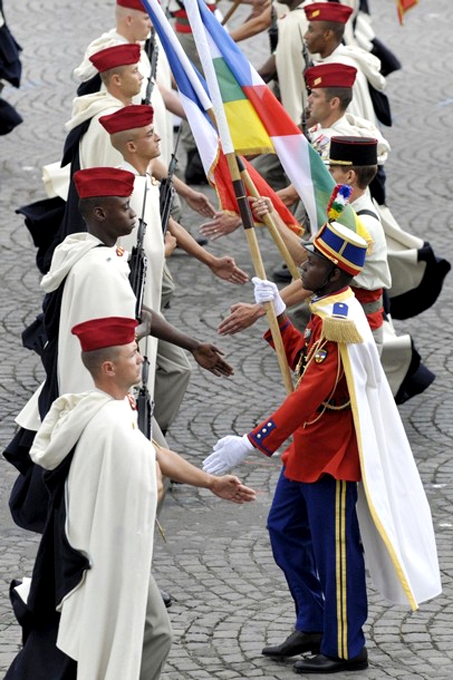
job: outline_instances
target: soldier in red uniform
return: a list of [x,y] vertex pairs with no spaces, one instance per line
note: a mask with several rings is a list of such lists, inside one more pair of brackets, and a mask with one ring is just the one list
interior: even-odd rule
[[306,247],[309,253],[301,271],[302,287],[315,292],[310,302],[311,319],[303,334],[293,327],[285,312],[285,307],[275,283],[254,279],[256,302],[273,302],[289,364],[299,377],[297,387],[274,413],[246,435],[222,437],[204,463],[205,471],[220,475],[242,462],[255,449],[270,457],[291,435],[293,439],[282,455],[283,466],[267,521],[274,558],[285,574],[296,609],[295,631],[281,644],[263,648],[263,655],[283,658],[310,651],[316,655],[295,662],[296,673],[330,673],[361,670],[369,666],[363,628],[367,615],[364,551],[373,583],[385,598],[397,604],[410,604],[412,609],[441,592],[440,575],[430,509],[407,437],[380,362],[369,323],[349,284],[363,268],[367,246],[364,239],[336,222],[325,224]]
[[[304,335],[300,333],[289,320],[275,284],[257,280],[255,284],[255,297],[262,302],[272,296],[289,364],[299,375],[297,388],[270,417],[242,438],[227,437],[216,445],[217,449],[205,462],[205,470],[220,472],[219,462],[237,464],[239,458],[255,448],[270,456],[292,435],[294,439],[282,456],[283,469],[278,483],[268,521],[271,543],[275,560],[284,572],[296,607],[296,630],[281,646],[264,648],[263,654],[277,657],[290,656],[308,651],[324,653],[317,656],[317,672],[367,668],[367,656],[362,628],[367,616],[367,603],[363,554],[355,509],[357,497],[357,483],[361,478],[358,450],[348,388],[337,342],[330,340],[323,317],[313,314]],[[303,288],[317,292],[314,300],[334,295],[334,312],[332,322],[342,328],[348,309],[346,300],[351,294],[348,284],[352,277],[360,271],[365,260],[366,242],[346,228],[326,224],[323,235],[316,236],[314,243],[306,246],[309,251],[301,272]],[[329,240],[336,239],[346,246],[343,256],[328,254]],[[342,573],[343,564],[339,561],[340,549],[348,563],[347,573]]]

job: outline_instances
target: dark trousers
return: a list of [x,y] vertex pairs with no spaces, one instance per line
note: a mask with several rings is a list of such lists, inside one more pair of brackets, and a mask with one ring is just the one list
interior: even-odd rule
[[323,632],[321,652],[327,656],[349,659],[359,654],[365,643],[362,627],[367,617],[367,601],[363,552],[356,513],[357,483],[336,480],[326,474],[316,483],[290,482],[281,471],[268,519],[268,527],[274,558],[278,566],[283,570],[296,608],[296,629],[305,632]]

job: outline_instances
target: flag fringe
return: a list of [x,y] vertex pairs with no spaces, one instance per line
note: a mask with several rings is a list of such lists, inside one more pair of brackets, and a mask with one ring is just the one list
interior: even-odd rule
[[419,2],[419,0],[397,0],[397,8],[400,26],[404,24],[404,16],[406,12],[410,9],[414,8]]

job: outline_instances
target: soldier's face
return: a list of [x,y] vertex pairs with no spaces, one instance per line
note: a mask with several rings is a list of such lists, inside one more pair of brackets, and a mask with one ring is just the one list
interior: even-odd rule
[[321,292],[324,287],[329,283],[329,277],[334,267],[333,263],[309,251],[307,258],[300,268],[302,285],[305,290],[316,292]]
[[135,41],[143,41],[147,39],[151,30],[152,25],[151,21],[147,12],[143,12],[136,10],[131,10],[130,12],[129,27],[131,35]]
[[123,95],[131,98],[140,93],[141,89],[141,85],[144,77],[139,69],[139,63],[123,66],[120,76],[121,80],[121,90]]
[[325,22],[321,21],[312,21],[314,22],[309,22],[307,30],[303,37],[306,43],[308,49],[311,54],[322,53],[325,47],[326,39],[326,29]]
[[329,117],[331,110],[326,97],[326,92],[324,88],[314,88],[311,92],[308,98],[308,108],[307,113],[311,123],[321,123]]
[[141,379],[141,369],[143,361],[143,358],[138,349],[137,343],[135,341],[120,347],[118,354],[113,363],[114,365],[116,379],[121,386],[127,389],[139,383]]
[[136,224],[136,214],[131,207],[129,198],[121,197],[110,197],[103,203],[104,217],[104,227],[115,240],[123,236],[129,235],[133,230]]
[[333,165],[329,165],[329,171],[332,176],[337,184],[350,184],[351,178],[351,170],[344,166]]
[[150,160],[159,156],[161,152],[159,143],[161,139],[154,127],[154,124],[150,124],[142,129],[139,136],[134,140],[139,154],[142,157]]

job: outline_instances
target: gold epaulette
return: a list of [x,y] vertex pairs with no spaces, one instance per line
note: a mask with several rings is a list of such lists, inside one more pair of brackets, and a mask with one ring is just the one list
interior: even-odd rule
[[326,340],[338,343],[353,344],[363,343],[363,339],[356,326],[354,321],[350,319],[328,316],[323,319],[323,333],[322,333]]

